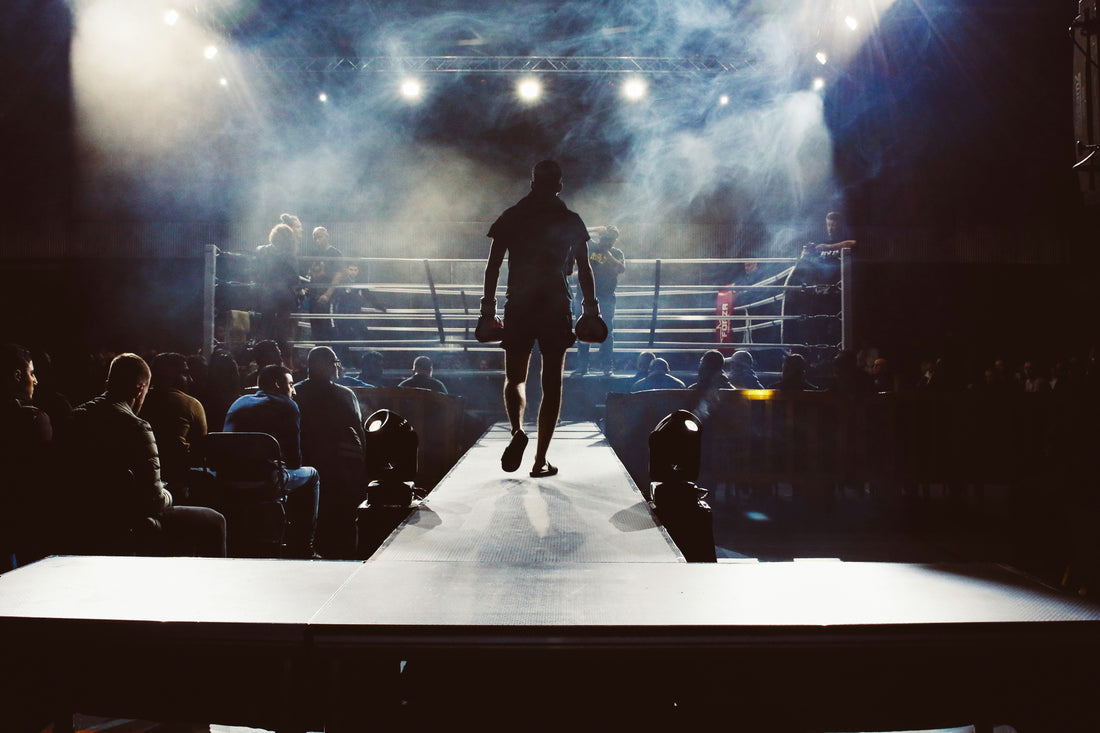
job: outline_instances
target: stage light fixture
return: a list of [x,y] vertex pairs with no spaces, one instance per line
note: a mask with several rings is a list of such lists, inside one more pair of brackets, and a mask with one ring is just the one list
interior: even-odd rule
[[816,60],[822,65],[826,65],[828,61],[828,56],[824,51],[820,51],[815,54]]
[[701,423],[697,416],[686,410],[678,410],[660,421],[649,437],[650,460],[649,464],[650,482],[697,481],[700,469],[701,437]]
[[401,95],[406,99],[412,100],[419,99],[422,93],[422,87],[419,81],[414,79],[408,79],[403,81],[400,87]]
[[170,9],[165,12],[164,21],[167,25],[171,26],[175,26],[178,21],[179,21],[180,15],[178,11],[174,9]]
[[847,27],[852,31],[856,31],[859,26],[859,22],[851,15],[845,17],[844,22]]
[[723,94],[719,97],[718,101],[719,105],[724,106],[728,105],[730,100],[728,95]]
[[716,562],[711,508],[704,500],[707,492],[696,485],[701,466],[702,424],[695,414],[686,410],[677,410],[660,421],[649,437],[649,469],[651,506],[688,562]]
[[205,46],[203,53],[204,57],[208,60],[213,60],[217,56],[218,52],[218,48],[212,45]]
[[407,419],[387,409],[379,409],[364,420],[363,465],[367,485],[367,499],[356,509],[356,554],[361,560],[369,557],[405,518],[417,503],[413,483],[416,477],[418,456],[418,435]]
[[541,84],[537,79],[528,78],[520,81],[517,88],[520,98],[527,102],[535,102],[541,95],[542,89]]
[[817,77],[813,79],[812,85],[812,89],[819,92],[823,90],[825,86],[825,81],[822,77]]
[[646,90],[645,82],[640,79],[630,79],[624,84],[623,91],[626,98],[633,101],[639,100],[645,96]]
[[226,88],[228,87],[228,79],[224,77],[221,77],[218,82],[221,87]]
[[320,92],[318,96],[318,100],[322,103],[326,103],[328,100],[328,95],[324,92]]

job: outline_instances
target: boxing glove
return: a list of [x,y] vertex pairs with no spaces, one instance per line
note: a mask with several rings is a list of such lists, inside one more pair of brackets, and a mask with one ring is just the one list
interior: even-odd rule
[[503,320],[495,315],[496,299],[482,297],[481,302],[481,310],[475,330],[475,338],[482,343],[500,342],[503,338],[504,330]]
[[504,324],[501,318],[494,316],[480,316],[475,329],[475,338],[482,343],[487,343],[500,342],[504,334]]
[[580,341],[591,343],[602,343],[607,339],[609,331],[607,326],[600,314],[597,300],[582,302],[583,313],[577,320],[574,328],[576,336]]

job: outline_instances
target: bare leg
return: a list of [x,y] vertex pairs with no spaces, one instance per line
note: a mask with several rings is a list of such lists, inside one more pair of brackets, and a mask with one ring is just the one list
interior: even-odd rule
[[546,462],[546,456],[560,413],[562,398],[562,385],[565,357],[565,351],[557,353],[542,353],[542,370],[541,374],[542,394],[538,416],[538,430],[534,468],[541,468]]
[[526,391],[525,387],[530,359],[530,351],[510,350],[505,351],[505,380],[503,392],[504,402],[512,433],[522,430],[523,419],[526,405]]

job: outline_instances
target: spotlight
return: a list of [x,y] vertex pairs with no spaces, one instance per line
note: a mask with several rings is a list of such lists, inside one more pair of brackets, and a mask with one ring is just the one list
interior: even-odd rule
[[174,9],[170,9],[165,12],[164,21],[167,25],[172,26],[176,25],[180,17],[179,12]]
[[845,25],[852,31],[854,31],[858,28],[859,24],[857,20],[852,16],[846,16],[844,20]]
[[693,482],[697,480],[700,468],[701,438],[701,422],[694,414],[686,410],[678,410],[660,421],[649,437],[649,447],[650,451],[649,472],[651,482],[672,482],[676,481]]
[[707,492],[696,485],[701,463],[701,438],[702,424],[696,415],[686,410],[678,410],[660,421],[649,437],[649,469],[651,506],[665,528],[688,562],[716,562],[711,508],[704,500]]
[[528,102],[532,102],[536,100],[541,96],[542,88],[540,82],[534,79],[523,79],[518,86],[518,93],[521,99]]
[[823,51],[818,51],[815,55],[816,60],[822,65],[826,65],[828,60],[827,54]]
[[227,88],[229,83],[227,78],[223,77],[221,77],[218,82],[221,87],[226,88]]
[[212,60],[216,57],[218,53],[218,48],[212,45],[208,45],[210,46],[206,46],[203,52],[204,57],[208,60]]
[[825,86],[825,80],[820,77],[815,77],[812,83],[812,89],[815,91],[822,91]]
[[719,105],[724,106],[728,105],[730,100],[728,95],[724,94],[719,97],[718,101]]
[[640,79],[631,79],[626,82],[623,89],[627,99],[634,101],[638,100],[645,96],[646,90],[645,82]]
[[400,415],[387,409],[380,409],[368,416],[364,422],[365,446],[365,468],[368,481],[409,482],[415,480],[417,469],[418,437],[410,422]]
[[327,93],[323,92],[319,93],[318,98],[321,103],[325,103],[329,100],[328,99]]
[[356,511],[356,554],[361,560],[369,557],[417,505],[413,484],[417,470],[418,437],[414,428],[405,418],[387,409],[381,409],[368,416],[364,422],[364,459],[365,479],[370,482],[367,487],[367,500],[361,503]]
[[401,95],[405,98],[411,100],[419,99],[422,93],[422,87],[419,81],[413,79],[409,79],[402,82],[400,89]]

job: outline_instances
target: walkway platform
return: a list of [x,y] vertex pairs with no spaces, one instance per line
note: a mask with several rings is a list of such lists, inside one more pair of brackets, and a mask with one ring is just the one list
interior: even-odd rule
[[1001,565],[860,563],[832,561],[684,563],[594,424],[564,424],[550,451],[559,475],[535,480],[528,475],[534,446],[519,472],[505,475],[498,464],[508,431],[494,425],[372,557],[364,562],[115,557],[53,557],[0,576],[0,672],[8,682],[0,692],[5,709],[54,713],[59,732],[72,713],[245,725],[283,731],[434,730],[475,725],[486,730],[606,729],[644,731],[701,726],[779,732],[904,730],[974,725],[981,732],[1003,723],[1021,730],[1096,730],[1100,725],[1094,692],[1100,681],[1100,607]]
[[560,471],[553,477],[530,478],[536,439],[533,432],[519,471],[503,473],[499,460],[511,436],[506,422],[493,425],[371,559],[371,563],[418,562],[475,562],[490,565],[516,566],[565,563],[683,562],[683,558],[664,529],[656,521],[643,496],[596,425],[587,421],[559,425],[550,448],[549,459]]

